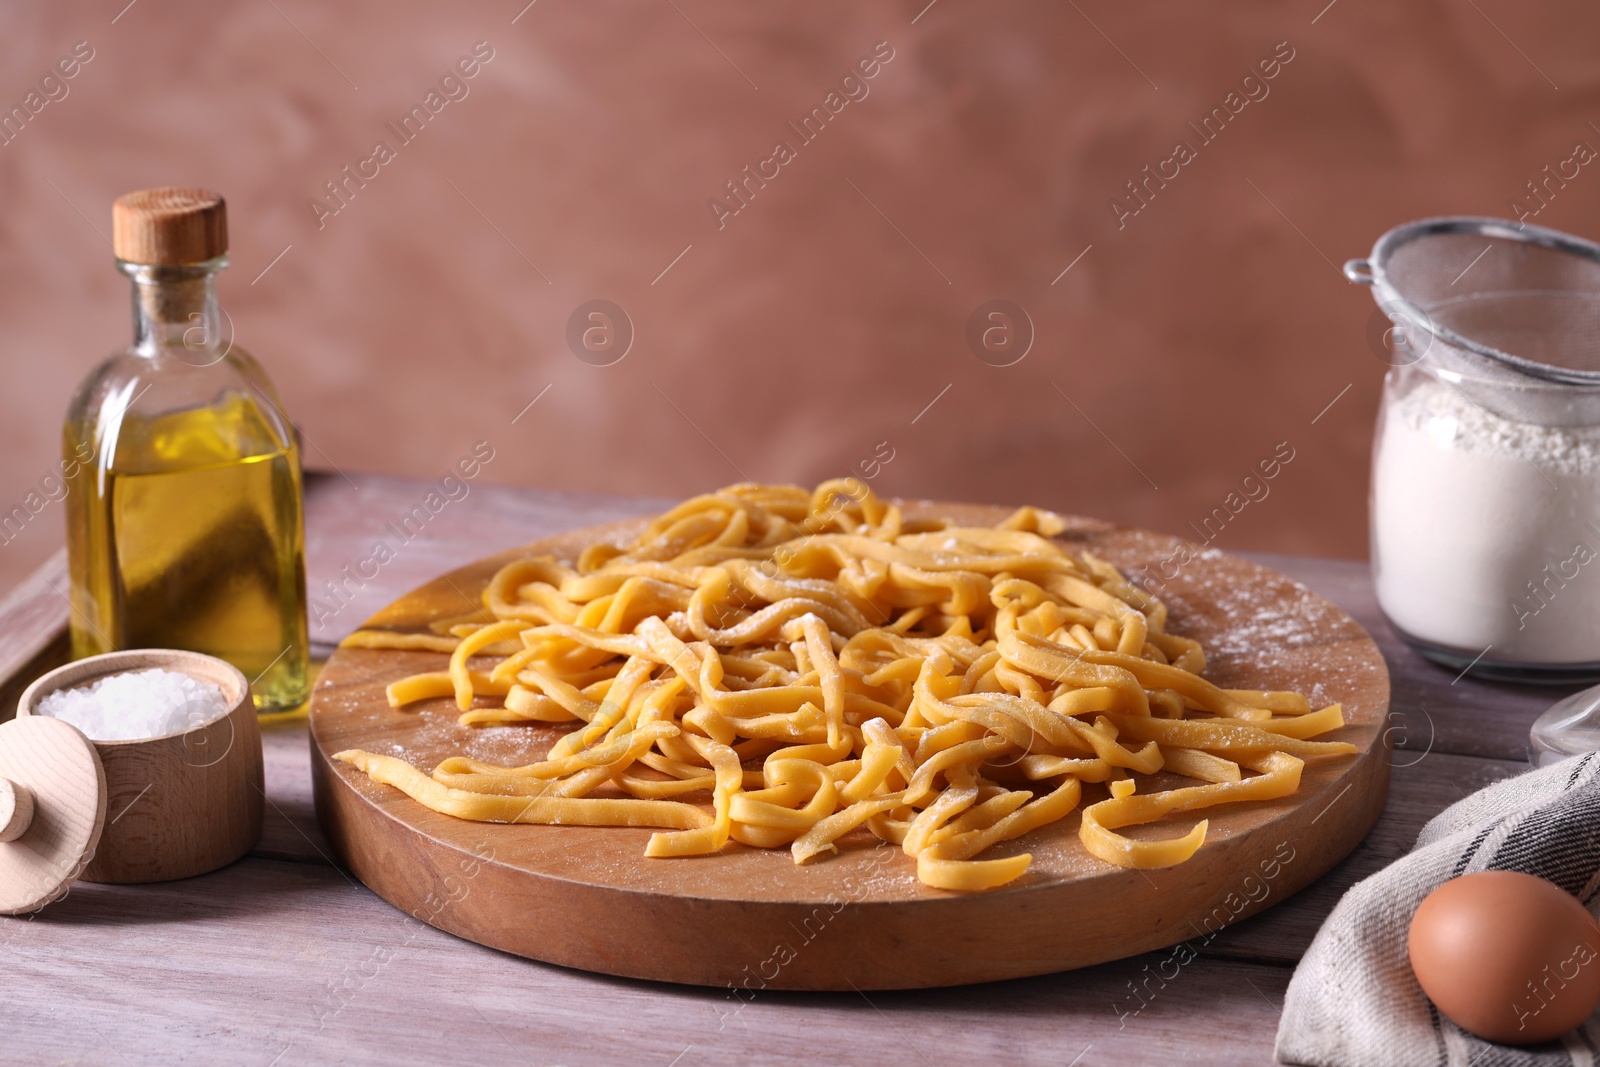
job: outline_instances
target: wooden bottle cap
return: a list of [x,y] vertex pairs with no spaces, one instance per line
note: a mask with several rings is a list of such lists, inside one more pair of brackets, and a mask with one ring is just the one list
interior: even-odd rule
[[116,256],[126,262],[157,265],[179,265],[203,262],[224,254],[228,248],[225,199],[218,193],[201,188],[161,187],[127,193],[117,199],[113,207],[113,243]]
[[84,734],[65,721],[41,716],[21,716],[0,725],[0,809],[0,915],[14,915],[35,911],[66,893],[91,858],[105,824],[107,791],[104,772],[97,750]]

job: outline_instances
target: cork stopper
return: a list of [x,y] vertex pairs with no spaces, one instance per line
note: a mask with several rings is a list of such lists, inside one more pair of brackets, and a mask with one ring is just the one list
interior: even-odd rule
[[228,248],[225,200],[220,194],[206,189],[181,187],[160,187],[127,193],[117,199],[113,207],[113,243],[116,256],[126,262],[157,265],[179,265],[203,262],[224,254]]

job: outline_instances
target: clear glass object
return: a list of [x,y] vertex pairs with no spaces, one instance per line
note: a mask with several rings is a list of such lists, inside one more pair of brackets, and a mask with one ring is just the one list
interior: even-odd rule
[[228,264],[225,254],[198,264],[156,265],[117,261],[133,283],[134,343],[103,362],[79,387],[66,416],[63,445],[70,480],[67,509],[74,656],[138,647],[168,647],[208,653],[232,662],[250,679],[259,712],[296,708],[309,694],[301,466],[296,434],[268,378],[254,358],[232,342],[232,324],[216,299],[216,275]]
[[1549,230],[1491,219],[1445,218],[1407,224],[1383,235],[1369,260],[1347,263],[1346,276],[1371,286],[1388,327],[1375,350],[1389,362],[1374,447],[1371,510],[1372,561],[1378,602],[1397,633],[1423,655],[1456,671],[1510,681],[1564,683],[1600,678],[1600,246]]
[[1535,766],[1546,766],[1571,756],[1600,749],[1600,685],[1575,693],[1557,702],[1536,720],[1530,732],[1528,759]]

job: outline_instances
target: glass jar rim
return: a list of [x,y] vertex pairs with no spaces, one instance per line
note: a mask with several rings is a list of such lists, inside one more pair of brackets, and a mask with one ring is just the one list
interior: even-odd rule
[[1600,375],[1590,382],[1578,382],[1542,379],[1508,373],[1494,374],[1476,373],[1429,358],[1424,355],[1411,362],[1394,364],[1395,370],[1416,370],[1449,384],[1466,385],[1492,390],[1549,396],[1561,395],[1587,397],[1600,397]]

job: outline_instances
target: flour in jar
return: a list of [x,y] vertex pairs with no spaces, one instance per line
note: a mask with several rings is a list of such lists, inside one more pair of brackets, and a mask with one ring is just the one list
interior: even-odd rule
[[1414,638],[1476,656],[1532,663],[1574,664],[1600,661],[1600,427],[1545,427],[1508,419],[1484,409],[1451,384],[1417,372],[1411,389],[1387,402],[1374,461],[1372,533],[1377,595],[1389,620]]

